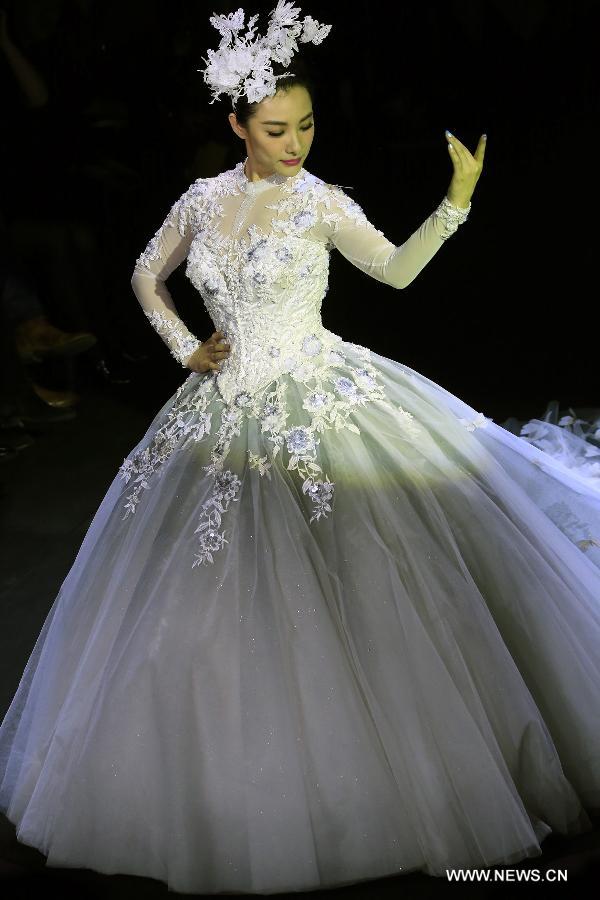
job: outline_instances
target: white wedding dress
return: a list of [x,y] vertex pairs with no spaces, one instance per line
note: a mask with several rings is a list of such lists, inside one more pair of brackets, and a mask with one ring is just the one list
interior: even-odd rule
[[588,811],[600,807],[600,490],[558,460],[505,429],[416,371],[323,328],[320,309],[327,290],[329,253],[334,247],[363,272],[398,289],[407,286],[456,228],[443,204],[398,248],[376,229],[345,191],[306,172],[249,182],[241,163],[217,177],[197,180],[176,204],[136,264],[132,285],[144,311],[181,364],[199,344],[177,315],[164,279],[187,257],[186,273],[232,348],[219,373],[189,373],[115,475],[40,633],[0,731],[0,804],[22,840],[47,855],[47,865],[150,876],[183,893],[303,891],[417,870],[441,877],[446,868],[510,863],[541,853],[540,842],[552,831],[571,835],[590,827]]

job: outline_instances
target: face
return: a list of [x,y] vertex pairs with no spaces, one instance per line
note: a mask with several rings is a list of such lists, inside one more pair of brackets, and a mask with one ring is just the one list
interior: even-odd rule
[[[249,120],[246,128],[239,126],[234,113],[229,113],[229,120],[235,133],[245,140],[248,159],[253,171],[261,178],[274,173],[290,177],[296,174],[304,164],[310,149],[314,135],[314,119],[310,94],[303,86],[295,85],[285,91],[280,91],[272,97],[266,98],[259,103],[254,114]],[[300,159],[295,165],[286,165],[284,160]]]

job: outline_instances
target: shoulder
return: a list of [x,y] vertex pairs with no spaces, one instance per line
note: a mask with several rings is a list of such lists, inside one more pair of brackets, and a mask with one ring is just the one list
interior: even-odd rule
[[200,177],[194,180],[183,193],[180,200],[192,202],[200,202],[204,200],[208,200],[231,193],[235,192],[239,185],[239,169],[241,164],[231,169],[221,172],[214,176],[204,177]]
[[179,202],[188,204],[200,201],[211,196],[214,192],[214,183],[219,176],[211,178],[199,178],[192,182],[180,197]]
[[234,191],[233,182],[229,172],[224,172],[212,177],[199,177],[192,182],[173,205],[173,211],[178,214],[181,221],[194,224],[197,228],[201,228],[207,219],[211,217],[219,208],[219,203],[221,198]]
[[325,200],[329,198],[332,190],[335,186],[329,184],[317,176],[303,169],[293,183],[293,191],[298,194],[303,195],[312,200]]
[[[304,189],[326,214],[328,220],[332,222],[339,222],[344,219],[350,219],[357,224],[363,224],[368,221],[362,207],[346,191],[343,186],[336,183],[329,183],[313,175],[306,173],[306,185]],[[300,184],[298,189],[302,190]]]
[[352,203],[352,201],[339,185],[328,183],[323,179],[303,169],[296,179],[294,179],[292,191],[293,195],[298,196],[306,200],[307,204],[312,204],[316,207],[323,207],[330,208],[332,204],[337,201],[343,203]]
[[320,199],[330,202],[334,202],[345,207],[353,207],[360,210],[360,206],[356,202],[344,189],[344,187],[336,183],[329,183],[322,179],[306,171],[303,186],[299,181],[299,190],[303,189],[309,191],[316,199]]

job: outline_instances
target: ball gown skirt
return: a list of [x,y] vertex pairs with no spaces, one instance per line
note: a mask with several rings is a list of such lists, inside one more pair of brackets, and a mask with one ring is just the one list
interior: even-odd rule
[[[158,413],[108,489],[40,633],[0,732],[0,803],[21,841],[45,853],[48,865],[152,877],[183,893],[303,891],[417,870],[443,877],[446,867],[484,867],[541,855],[541,841],[552,831],[573,835],[592,827],[588,813],[600,805],[600,492],[547,454],[507,431],[416,371],[371,351],[369,361],[393,406],[377,399],[351,405],[342,426],[322,429],[312,458],[323,477],[319,495],[311,496],[309,467],[300,458],[309,388],[284,374],[286,421],[299,427],[277,454],[255,416],[242,416],[232,434],[218,491],[210,464],[224,407],[212,375],[192,373]],[[365,360],[356,345],[344,343],[345,356],[357,367]],[[333,372],[348,392],[343,364]]]

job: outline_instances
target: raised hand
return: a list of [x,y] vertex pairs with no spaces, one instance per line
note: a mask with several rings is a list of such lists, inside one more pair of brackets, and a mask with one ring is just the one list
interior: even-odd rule
[[201,373],[211,370],[220,371],[220,362],[230,354],[230,344],[223,340],[225,334],[219,330],[213,333],[186,361],[186,366],[196,372]]
[[447,144],[454,170],[452,178],[446,195],[451,204],[463,208],[467,207],[482,171],[487,139],[485,133],[480,136],[474,155],[470,153],[466,146],[451,133],[446,131]]

